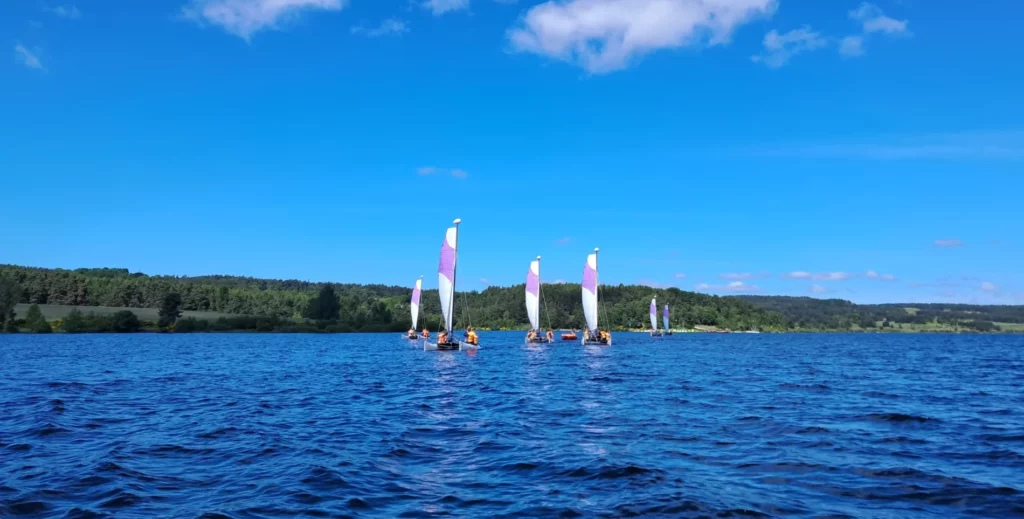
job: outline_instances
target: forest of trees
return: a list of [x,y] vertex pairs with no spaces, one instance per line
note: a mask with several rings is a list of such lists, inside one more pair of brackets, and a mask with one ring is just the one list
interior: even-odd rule
[[[0,265],[0,274],[18,285],[17,303],[140,308],[163,308],[169,294],[178,294],[181,303],[174,308],[186,311],[213,311],[231,314],[272,318],[275,327],[314,322],[337,331],[380,331],[405,330],[410,326],[409,309],[410,288],[396,286],[316,283],[293,280],[272,280],[227,276],[179,277],[151,276],[122,269],[89,269],[67,270]],[[781,330],[785,323],[780,315],[740,300],[678,290],[623,285],[602,287],[601,325],[613,328],[645,326],[650,298],[657,296],[659,304],[671,304],[673,327],[712,326],[736,330]],[[522,328],[528,323],[524,301],[524,284],[456,294],[456,327],[471,325],[486,328]],[[579,328],[584,326],[579,284],[545,284],[542,289],[542,327]],[[440,301],[436,290],[426,290],[421,297],[421,325],[437,330],[440,318]],[[189,320],[184,326],[189,328],[205,326]],[[330,288],[331,295],[324,297],[324,288]]]
[[[175,277],[132,273],[125,269],[89,269],[67,270],[0,265],[0,325],[13,320],[13,304],[65,305],[83,307],[115,307],[160,309],[160,320],[151,326],[162,329],[176,326],[179,331],[212,331],[238,329],[261,331],[405,331],[410,325],[409,308],[410,288],[397,286],[317,283],[293,280],[274,280],[227,276]],[[904,324],[939,323],[980,331],[996,331],[999,323],[1024,323],[1024,307],[922,304],[858,305],[845,300],[774,296],[720,296],[634,285],[601,286],[601,326],[614,329],[646,327],[650,297],[672,307],[671,325],[676,328],[706,326],[732,330],[839,330],[888,328]],[[456,295],[455,327],[471,325],[482,328],[524,328],[528,323],[524,301],[524,284],[507,287],[491,287],[481,292],[461,292]],[[546,328],[582,328],[584,324],[579,284],[546,284],[542,286],[541,325]],[[437,290],[425,290],[421,299],[421,325],[433,330],[439,329],[440,303]],[[86,322],[97,329],[124,328],[119,323],[85,315]],[[182,311],[217,312],[230,316],[179,319]]]
[[785,326],[790,329],[837,330],[888,328],[903,324],[912,325],[923,325],[931,323],[980,331],[998,331],[999,327],[994,323],[1024,323],[1024,306],[947,304],[894,304],[860,305],[841,299],[819,299],[807,297],[763,296],[733,296],[738,299],[750,302],[768,310],[781,314],[785,320]]

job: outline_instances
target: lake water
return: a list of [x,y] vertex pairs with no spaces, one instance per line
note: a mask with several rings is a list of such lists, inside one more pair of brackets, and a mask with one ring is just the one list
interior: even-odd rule
[[393,335],[160,335],[0,336],[0,517],[226,517],[623,516],[1008,517],[1024,513],[1024,336],[890,335],[746,335],[682,334],[656,341],[642,334],[617,333],[612,348],[584,348],[573,342],[530,348],[521,345],[522,333],[484,333],[476,354],[424,352]]

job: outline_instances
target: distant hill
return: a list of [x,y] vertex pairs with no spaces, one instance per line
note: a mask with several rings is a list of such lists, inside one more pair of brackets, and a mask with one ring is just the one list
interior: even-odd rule
[[893,304],[859,305],[842,299],[819,299],[807,297],[767,296],[744,295],[732,297],[780,314],[785,318],[787,328],[834,330],[889,328],[904,325],[925,330],[953,330],[958,328],[981,331],[994,331],[1005,328],[1010,331],[1024,330],[1024,306],[998,305],[930,304],[913,303]]

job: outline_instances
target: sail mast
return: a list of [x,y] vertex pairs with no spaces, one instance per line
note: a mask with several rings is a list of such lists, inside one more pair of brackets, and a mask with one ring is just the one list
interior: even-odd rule
[[[454,258],[452,278],[452,292],[449,303],[449,315],[452,322],[452,327],[454,327],[454,316],[453,312],[456,289],[456,282],[457,274],[459,241],[458,239],[459,229],[459,225],[461,222],[461,218],[456,218],[453,222],[455,226],[455,234],[456,244]],[[448,332],[453,334],[453,330],[449,329]]]

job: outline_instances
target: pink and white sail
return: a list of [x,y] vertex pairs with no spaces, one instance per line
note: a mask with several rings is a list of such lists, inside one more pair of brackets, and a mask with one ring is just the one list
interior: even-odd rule
[[653,332],[658,330],[657,322],[657,308],[656,301],[653,297],[649,308],[650,312],[650,319]]
[[586,322],[589,330],[598,330],[598,297],[597,292],[598,288],[597,249],[595,249],[595,253],[588,255],[583,274],[582,291],[582,301]]
[[445,330],[451,333],[452,327],[455,282],[455,273],[457,257],[457,247],[458,227],[452,227],[447,230],[441,249],[438,274],[438,285]]
[[526,306],[531,329],[535,330],[539,330],[539,301],[540,279],[539,274],[540,256],[538,259],[531,262],[527,275],[526,286]]
[[415,283],[414,289],[412,293],[411,304],[411,309],[412,329],[417,330],[418,317],[422,285],[422,275]]
[[665,330],[669,330],[669,305],[666,304],[664,307],[663,314],[663,326]]

